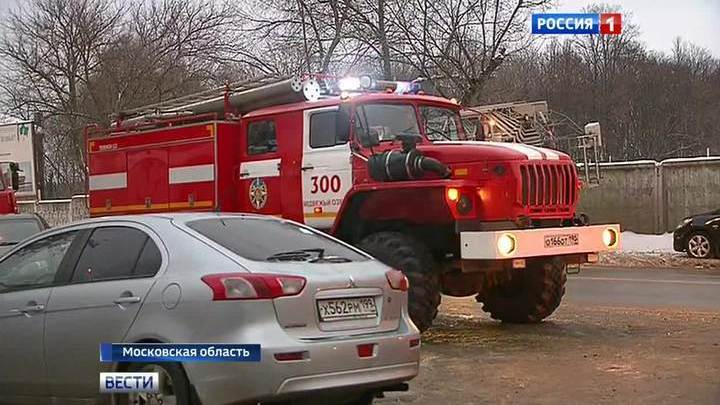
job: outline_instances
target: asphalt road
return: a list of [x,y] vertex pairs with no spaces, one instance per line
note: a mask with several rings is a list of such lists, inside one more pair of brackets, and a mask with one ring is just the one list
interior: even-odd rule
[[578,275],[569,275],[564,303],[578,303],[594,305],[651,308],[669,308],[720,311],[720,270],[674,269],[643,269],[595,267],[585,268]]
[[717,405],[720,401],[720,270],[685,269],[680,270],[597,267],[583,269],[579,275],[570,275],[563,303],[553,315],[540,324],[506,324],[491,320],[472,297],[461,298],[443,297],[440,313],[431,329],[424,333],[419,377],[410,382],[410,392],[390,393],[377,405],[433,405],[438,404],[501,405],[608,404],[674,405],[681,404]]

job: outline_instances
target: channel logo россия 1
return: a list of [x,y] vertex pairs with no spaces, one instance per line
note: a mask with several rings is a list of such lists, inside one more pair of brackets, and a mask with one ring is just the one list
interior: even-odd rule
[[622,31],[622,17],[620,13],[550,13],[546,14],[532,14],[532,34],[588,34],[619,35]]

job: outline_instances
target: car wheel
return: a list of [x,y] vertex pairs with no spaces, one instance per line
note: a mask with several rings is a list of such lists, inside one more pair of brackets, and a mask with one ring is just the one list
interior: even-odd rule
[[712,257],[713,253],[713,248],[712,243],[710,239],[706,234],[702,233],[693,233],[688,237],[687,246],[687,252],[690,257],[703,259]]
[[131,372],[157,372],[160,376],[160,392],[156,394],[146,393],[132,393],[125,395],[115,397],[114,403],[120,405],[191,405],[190,385],[186,376],[180,365],[176,363],[142,363],[140,364],[131,364],[126,371]]
[[429,328],[437,314],[441,299],[440,292],[440,282],[438,274],[433,271],[434,261],[428,249],[423,243],[408,235],[398,232],[379,232],[365,237],[357,246],[367,252],[385,264],[403,272],[409,281],[410,287],[408,297],[408,304],[410,317],[418,329],[422,332]]

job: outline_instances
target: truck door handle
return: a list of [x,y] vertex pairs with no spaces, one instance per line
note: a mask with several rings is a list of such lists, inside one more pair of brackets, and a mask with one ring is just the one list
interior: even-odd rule
[[309,170],[313,170],[314,168],[314,166],[310,165],[306,166],[301,167],[301,170],[304,171]]
[[249,176],[249,172],[240,172],[239,175],[242,179],[242,177],[246,177]]

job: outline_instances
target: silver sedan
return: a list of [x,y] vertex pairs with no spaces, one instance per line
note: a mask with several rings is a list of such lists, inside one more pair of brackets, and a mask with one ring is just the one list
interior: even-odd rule
[[[318,404],[368,404],[380,392],[403,388],[418,372],[420,335],[407,314],[407,278],[352,247],[315,230],[290,221],[261,216],[212,214],[161,214],[93,219],[45,232],[23,242],[0,259],[0,403],[69,403],[87,399],[96,403],[126,403],[201,404],[303,402]],[[99,343],[260,343],[261,362],[99,363]],[[98,392],[99,373],[110,371],[154,371],[163,376],[159,395],[129,394],[113,397]]]

